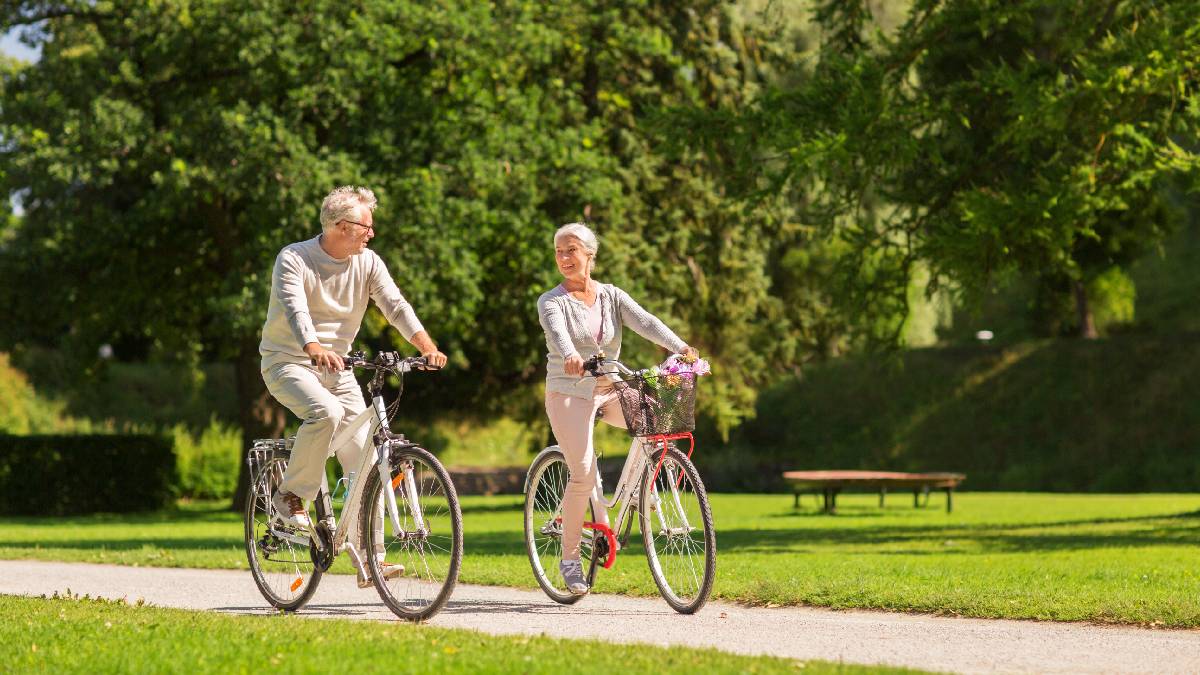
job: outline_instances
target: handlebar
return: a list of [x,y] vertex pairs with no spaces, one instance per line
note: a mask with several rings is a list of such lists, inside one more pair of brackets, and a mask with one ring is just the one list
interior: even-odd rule
[[380,352],[371,360],[366,359],[363,352],[352,352],[343,359],[346,371],[355,367],[370,370],[381,370],[403,374],[415,370],[439,370],[440,367],[429,365],[425,357],[402,357],[399,353],[392,351]]
[[[649,369],[643,369],[635,370],[631,369],[616,359],[608,359],[603,352],[600,352],[585,360],[583,366],[585,371],[595,378],[604,375],[620,374],[627,377],[634,376],[639,376],[647,373]],[[616,368],[616,372],[604,372],[600,369],[606,365],[610,365]],[[672,355],[676,357],[683,356],[677,353]]]

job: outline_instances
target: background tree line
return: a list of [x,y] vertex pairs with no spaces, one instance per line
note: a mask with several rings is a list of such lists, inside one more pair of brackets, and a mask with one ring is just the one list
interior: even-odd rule
[[[23,215],[6,226],[0,251],[0,298],[9,319],[0,327],[0,349],[53,346],[89,364],[99,344],[115,344],[120,357],[234,362],[244,438],[276,435],[285,421],[259,379],[257,346],[274,256],[282,245],[315,235],[320,198],[335,184],[370,184],[381,198],[375,245],[455,366],[426,399],[406,401],[415,411],[458,410],[536,418],[545,345],[532,311],[537,295],[556,283],[549,238],[556,225],[587,216],[602,237],[597,278],[624,286],[715,360],[717,371],[703,405],[721,431],[753,411],[755,391],[817,359],[873,344],[898,344],[922,293],[948,292],[969,300],[1015,277],[1034,277],[1060,321],[1062,298],[1076,299],[1079,331],[1088,333],[1087,286],[1162,240],[1181,204],[1195,203],[1199,10],[1190,3],[1113,0],[1098,11],[1080,0],[835,3],[601,1],[566,3],[427,3],[380,0],[285,2],[68,0],[5,2],[0,20],[42,47],[36,64],[5,63],[0,81],[0,185],[22,203]],[[396,343],[378,315],[370,315],[362,340],[378,349]],[[630,360],[650,360],[653,350],[630,345]]]

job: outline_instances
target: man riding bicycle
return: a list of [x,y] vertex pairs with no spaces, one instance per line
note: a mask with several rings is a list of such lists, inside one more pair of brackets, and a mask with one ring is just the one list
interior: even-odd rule
[[[330,192],[323,201],[320,214],[322,233],[314,238],[285,246],[274,263],[271,294],[260,346],[262,376],[270,394],[302,420],[282,483],[271,499],[278,520],[309,531],[313,527],[304,502],[314,500],[322,484],[332,438],[344,420],[350,419],[367,408],[353,371],[345,370],[342,355],[349,352],[369,302],[373,300],[391,325],[422,353],[431,367],[443,367],[448,360],[425,331],[412,308],[396,286],[382,259],[366,246],[374,236],[373,211],[378,203],[371,189],[344,185]],[[369,427],[364,425],[357,438],[336,451],[343,470],[349,472],[359,466]],[[402,565],[386,566],[384,577],[402,574]],[[372,585],[360,569],[359,587]],[[358,528],[352,528],[352,539],[357,537]]]

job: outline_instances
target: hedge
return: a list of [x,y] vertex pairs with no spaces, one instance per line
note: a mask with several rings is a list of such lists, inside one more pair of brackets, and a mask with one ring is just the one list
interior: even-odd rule
[[145,435],[56,435],[22,436],[0,435],[0,515],[63,515],[102,512],[132,512],[158,509],[170,504],[174,496],[175,458],[171,441],[164,437]]

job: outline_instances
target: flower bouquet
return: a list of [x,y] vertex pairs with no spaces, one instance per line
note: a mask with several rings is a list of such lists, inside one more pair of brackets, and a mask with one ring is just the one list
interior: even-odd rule
[[694,425],[695,381],[697,377],[710,374],[711,369],[707,361],[700,359],[689,359],[679,356],[672,356],[658,366],[654,366],[637,377],[619,383],[618,387],[622,389],[621,406],[631,435],[638,436],[679,433],[692,430]]

